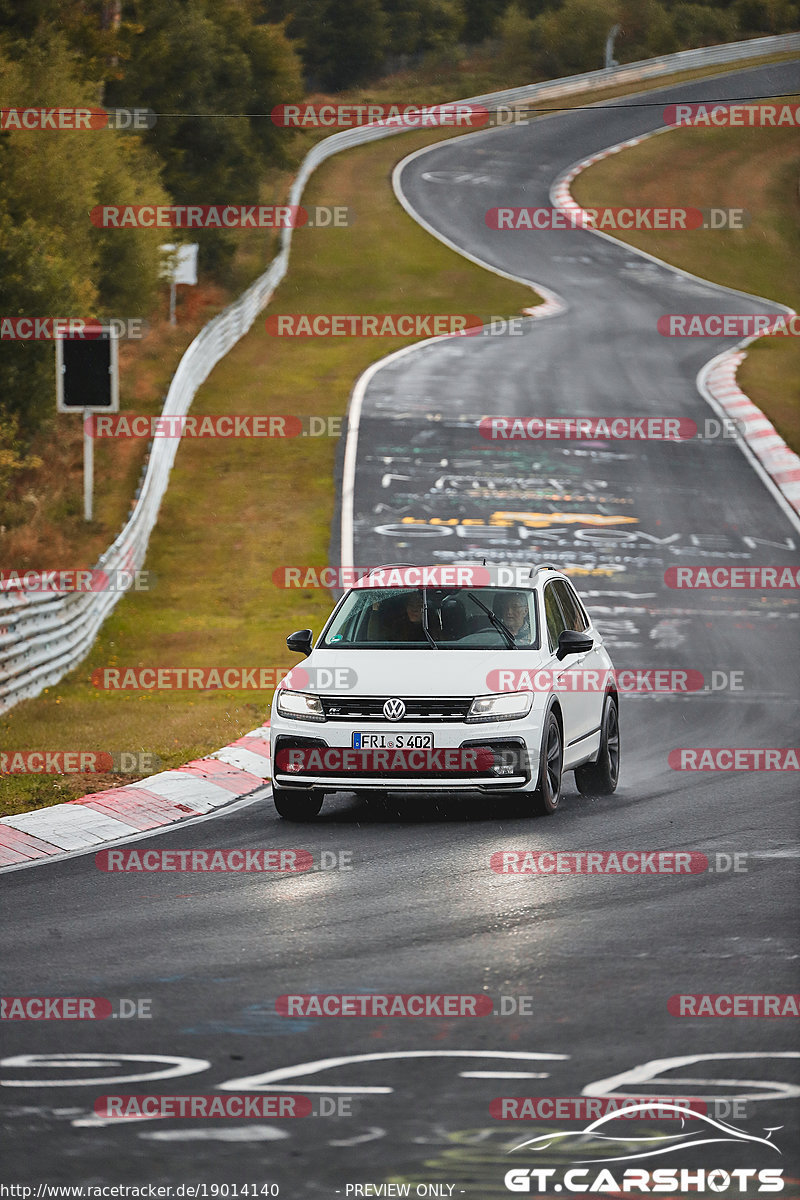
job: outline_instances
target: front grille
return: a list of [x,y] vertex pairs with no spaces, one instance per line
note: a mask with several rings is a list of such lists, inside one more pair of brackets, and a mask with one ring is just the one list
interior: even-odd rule
[[[406,707],[405,715],[400,721],[390,723],[400,725],[405,721],[425,722],[464,721],[472,704],[472,697],[401,697]],[[343,720],[386,721],[382,707],[391,696],[385,695],[377,697],[347,697],[321,696],[323,711],[327,720]]]

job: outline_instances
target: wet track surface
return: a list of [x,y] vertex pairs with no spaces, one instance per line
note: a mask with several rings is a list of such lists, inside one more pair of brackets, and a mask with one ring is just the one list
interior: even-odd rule
[[[569,775],[563,807],[552,818],[532,819],[511,802],[490,805],[480,798],[373,808],[345,796],[329,801],[313,826],[292,826],[277,819],[267,795],[206,822],[138,842],[137,848],[301,846],[347,867],[293,876],[101,873],[91,855],[4,876],[3,994],[149,998],[151,1020],[4,1023],[2,1114],[7,1180],[22,1183],[278,1183],[281,1196],[344,1196],[347,1185],[390,1180],[453,1186],[453,1195],[506,1195],[505,1170],[535,1162],[507,1147],[549,1127],[491,1120],[488,1104],[499,1095],[569,1096],[654,1060],[663,1060],[661,1081],[617,1087],[646,1095],[755,1096],[740,1127],[762,1138],[767,1128],[783,1155],[759,1145],[720,1145],[669,1156],[658,1165],[726,1170],[780,1166],[797,1178],[796,1020],[674,1018],[667,999],[677,993],[788,993],[799,989],[793,920],[797,882],[797,773],[679,772],[667,764],[675,747],[796,745],[798,608],[790,592],[679,591],[664,586],[669,566],[798,565],[799,531],[732,441],[580,443],[487,441],[476,428],[482,415],[660,415],[705,420],[713,415],[694,384],[700,366],[727,344],[723,340],[662,338],[655,323],[664,312],[771,312],[771,307],[692,280],[587,232],[496,234],[483,218],[493,205],[549,205],[549,186],[574,160],[657,126],[660,108],[626,102],[444,144],[410,161],[399,177],[408,204],[443,235],[488,263],[556,291],[568,307],[564,315],[529,323],[524,335],[443,342],[403,356],[373,376],[363,400],[354,504],[355,562],[548,562],[570,569],[619,667],[677,667],[718,673],[719,691],[680,697],[622,697],[623,771],[617,796],[596,802],[579,796]],[[201,1094],[258,1088],[256,1077],[295,1066],[297,1075],[281,1081],[314,1098],[351,1096],[352,1115],[288,1119],[96,1121],[91,1108],[101,1093]],[[501,876],[489,868],[494,851],[525,850],[699,850],[711,856],[744,853],[743,869],[684,876]],[[531,1014],[472,1018],[286,1018],[274,1012],[279,994],[373,992],[474,994],[531,999]],[[664,90],[663,102],[796,92],[799,66],[790,63]],[[114,1084],[116,1078],[168,1069],[152,1056],[197,1060],[184,1076]],[[534,1165],[568,1164],[582,1155],[552,1149]]]

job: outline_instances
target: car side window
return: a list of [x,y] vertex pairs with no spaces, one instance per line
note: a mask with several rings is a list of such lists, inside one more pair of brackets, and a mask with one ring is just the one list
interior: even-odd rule
[[566,628],[580,632],[587,630],[589,626],[576,595],[570,584],[563,580],[556,580],[552,584],[553,589],[557,591],[558,597],[567,623]]
[[544,599],[545,619],[547,628],[549,645],[551,652],[555,651],[560,633],[567,627],[559,603],[558,596],[556,592],[556,581],[546,585],[544,592]]

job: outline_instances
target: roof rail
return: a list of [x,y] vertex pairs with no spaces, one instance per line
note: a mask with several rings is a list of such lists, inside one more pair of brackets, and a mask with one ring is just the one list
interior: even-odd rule
[[367,568],[360,573],[358,577],[359,580],[366,578],[376,571],[400,567],[404,568],[417,566],[419,564],[403,563],[386,563]]

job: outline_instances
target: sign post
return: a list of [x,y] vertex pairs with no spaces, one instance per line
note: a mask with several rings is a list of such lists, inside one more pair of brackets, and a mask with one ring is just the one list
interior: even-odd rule
[[114,326],[102,326],[98,324],[84,329],[81,335],[59,337],[55,339],[56,361],[56,395],[58,412],[83,412],[83,441],[84,520],[88,522],[93,519],[93,437],[88,428],[88,419],[94,412],[117,412],[119,407],[118,364],[118,333]]
[[179,244],[162,244],[160,249],[170,256],[162,271],[162,275],[170,279],[170,301],[169,314],[170,324],[174,326],[176,322],[175,306],[176,302],[176,288],[177,284],[197,285],[197,264],[199,247],[199,243],[183,243]]

